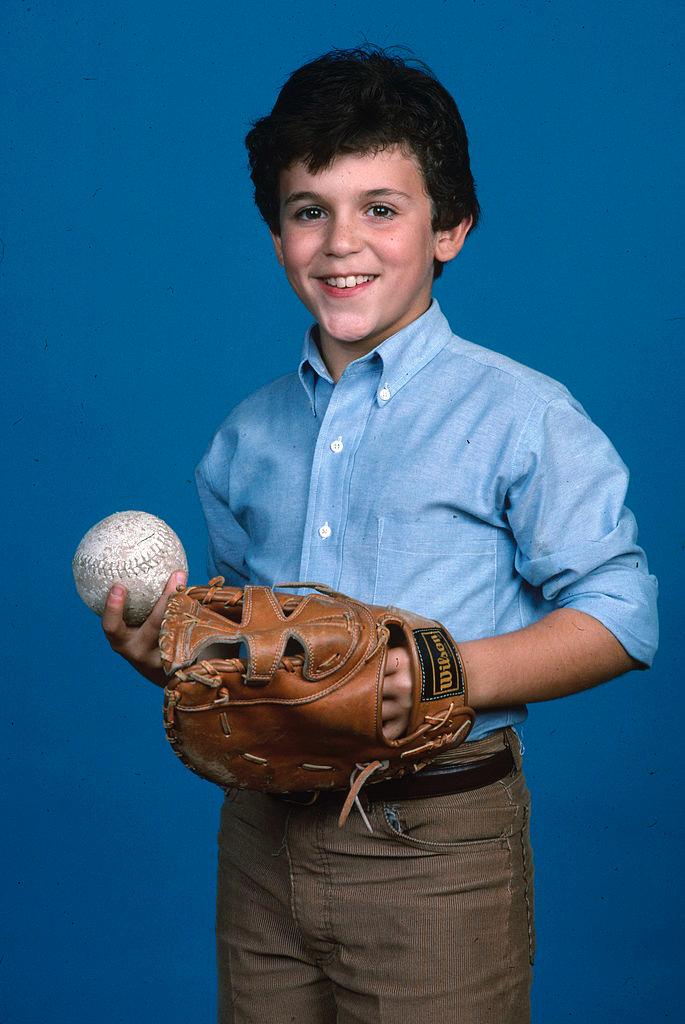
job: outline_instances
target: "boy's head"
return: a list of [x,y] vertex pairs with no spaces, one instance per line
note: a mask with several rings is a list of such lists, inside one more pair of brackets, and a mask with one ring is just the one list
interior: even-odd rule
[[[417,159],[431,203],[433,231],[449,229],[470,218],[471,230],[478,222],[479,208],[469,162],[467,135],[455,101],[424,65],[413,66],[381,49],[334,50],[297,69],[285,83],[270,114],[256,122],[246,138],[256,203],[272,234],[280,235],[280,172],[298,162],[314,173],[330,166],[337,157],[346,154],[372,154],[397,146]],[[434,278],[440,275],[443,263],[435,261]]]

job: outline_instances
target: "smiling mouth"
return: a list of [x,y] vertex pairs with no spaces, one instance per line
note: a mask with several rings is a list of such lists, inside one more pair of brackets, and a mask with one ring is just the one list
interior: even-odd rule
[[359,285],[375,280],[378,275],[348,275],[346,276],[326,277],[321,279],[326,285],[340,289],[353,288]]

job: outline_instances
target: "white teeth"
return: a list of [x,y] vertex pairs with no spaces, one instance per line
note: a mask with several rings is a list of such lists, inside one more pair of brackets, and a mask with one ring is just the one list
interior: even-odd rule
[[344,277],[330,277],[324,279],[327,284],[341,289],[350,288],[374,279],[376,275],[363,275],[351,276]]

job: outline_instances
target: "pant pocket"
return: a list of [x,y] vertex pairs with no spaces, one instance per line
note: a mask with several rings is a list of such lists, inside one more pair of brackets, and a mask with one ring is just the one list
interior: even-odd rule
[[510,783],[496,782],[481,789],[421,799],[388,802],[382,805],[381,823],[385,834],[400,843],[427,848],[446,848],[477,844],[507,845],[507,839],[519,833],[524,828],[527,792],[524,787],[512,787]]

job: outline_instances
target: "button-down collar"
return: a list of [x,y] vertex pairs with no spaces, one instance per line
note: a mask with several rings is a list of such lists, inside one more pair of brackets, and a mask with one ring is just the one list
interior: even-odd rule
[[[431,305],[423,315],[378,345],[375,349],[349,364],[343,375],[363,364],[375,361],[382,367],[376,401],[379,406],[387,405],[406,383],[442,349],[451,337],[450,327],[437,302],[434,298]],[[317,376],[333,384],[314,337],[314,325],[306,331],[298,373],[302,384],[309,398],[312,411],[315,415],[315,392]]]

